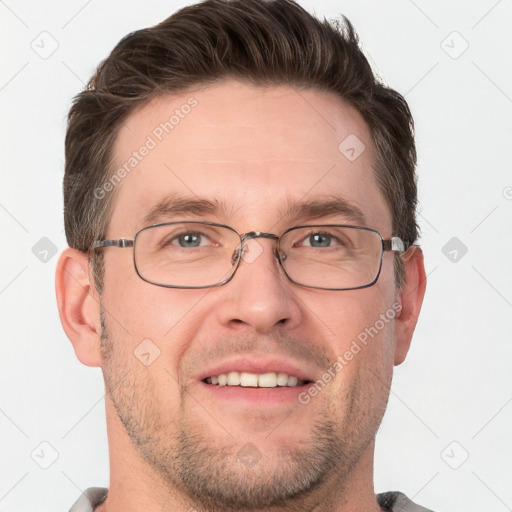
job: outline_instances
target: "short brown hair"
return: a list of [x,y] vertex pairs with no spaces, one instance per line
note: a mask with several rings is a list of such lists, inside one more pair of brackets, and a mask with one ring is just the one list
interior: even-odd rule
[[[359,47],[357,35],[347,18],[332,22],[318,20],[292,0],[209,0],[180,10],[158,25],[131,33],[121,40],[109,56],[98,68],[83,92],[77,95],[70,110],[65,144],[64,211],[66,236],[69,246],[86,252],[94,240],[105,237],[113,207],[114,191],[99,200],[94,193],[113,173],[112,148],[120,127],[130,113],[156,96],[179,93],[193,87],[207,85],[223,78],[232,78],[261,86],[289,84],[295,87],[316,89],[333,93],[358,110],[370,129],[376,154],[376,175],[379,186],[391,210],[393,234],[411,245],[418,237],[416,218],[417,193],[415,172],[416,158],[413,121],[408,105],[400,94],[384,85],[375,77],[367,60]],[[400,258],[395,258],[396,281],[399,288],[403,283],[403,267]],[[101,269],[95,283],[101,292]]]

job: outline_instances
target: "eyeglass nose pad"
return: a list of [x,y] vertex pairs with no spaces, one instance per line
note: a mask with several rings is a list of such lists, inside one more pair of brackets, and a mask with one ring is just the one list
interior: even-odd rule
[[281,263],[285,261],[287,258],[287,254],[285,253],[281,250],[275,249],[275,256]]
[[243,252],[243,244],[241,244],[233,253],[231,260],[232,267],[233,266],[238,262],[238,261],[241,257]]

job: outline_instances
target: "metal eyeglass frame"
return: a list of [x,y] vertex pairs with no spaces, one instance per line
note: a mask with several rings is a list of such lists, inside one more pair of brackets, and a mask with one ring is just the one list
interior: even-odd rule
[[[379,231],[369,227],[340,224],[301,225],[288,228],[280,235],[256,231],[240,234],[233,228],[223,224],[205,221],[174,221],[147,226],[137,231],[133,239],[124,238],[97,240],[92,243],[88,254],[99,248],[118,247],[118,248],[135,247],[136,240],[140,233],[146,230],[162,226],[181,224],[198,224],[225,228],[236,234],[240,239],[240,245],[233,255],[232,260],[234,267],[229,277],[219,283],[203,286],[183,286],[163,284],[148,279],[141,275],[137,266],[135,256],[135,249],[133,253],[133,261],[137,275],[144,281],[154,285],[168,288],[191,289],[199,289],[217,287],[221,286],[231,281],[240,265],[242,258],[244,245],[247,240],[251,239],[262,238],[275,240],[277,244],[274,254],[287,278],[293,283],[308,288],[335,291],[341,291],[361,289],[373,286],[378,280],[382,267],[383,253],[387,251],[395,252],[402,255],[411,247],[398,237],[393,237],[389,239],[384,239]],[[337,227],[366,230],[378,235],[382,244],[382,248],[378,270],[374,279],[369,283],[361,286],[340,288],[330,288],[306,285],[291,278],[282,264],[287,255],[279,252],[279,241],[284,235],[293,230],[305,228],[321,228],[323,227]]]

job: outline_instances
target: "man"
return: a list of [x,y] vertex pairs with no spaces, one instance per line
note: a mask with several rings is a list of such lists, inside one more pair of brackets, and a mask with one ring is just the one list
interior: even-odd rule
[[375,436],[386,406],[394,366],[405,361],[425,291],[423,257],[417,245],[415,163],[416,158],[411,115],[403,97],[376,81],[348,20],[336,27],[317,20],[292,1],[208,1],[181,10],[157,26],[130,34],[118,44],[71,107],[66,143],[65,222],[69,246],[59,260],[56,285],[61,321],[81,363],[103,368],[111,471],[110,488],[89,488],[72,508],[73,512],[190,511],[426,511],[398,492],[374,495],[373,464]]

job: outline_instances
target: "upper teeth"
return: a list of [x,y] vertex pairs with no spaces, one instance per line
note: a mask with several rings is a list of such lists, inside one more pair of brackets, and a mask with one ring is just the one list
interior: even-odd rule
[[232,371],[226,374],[222,374],[215,376],[207,377],[206,383],[223,386],[227,385],[230,386],[259,387],[296,386],[300,386],[304,384],[304,381],[288,374],[280,372],[279,373],[273,372],[261,374],[256,374],[245,372]]

